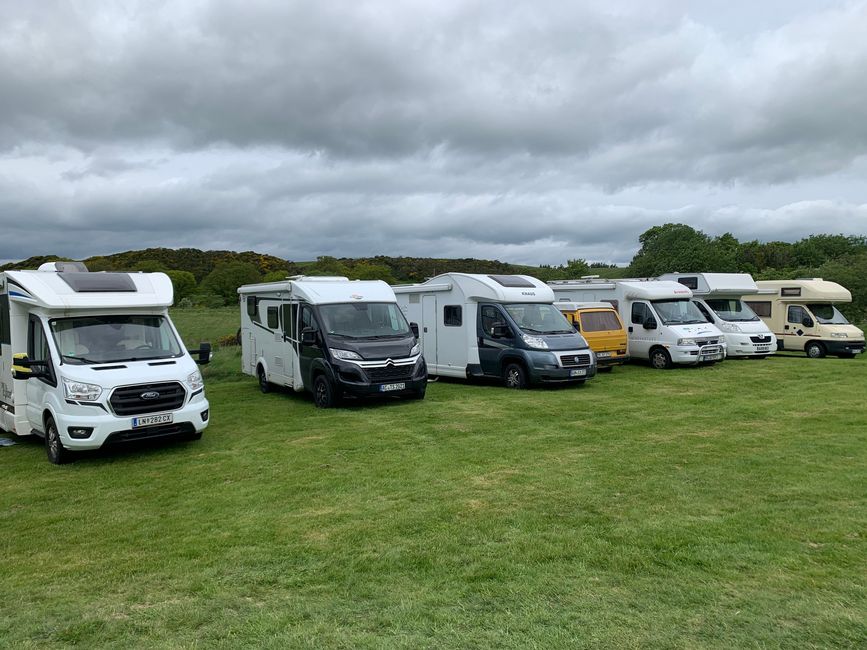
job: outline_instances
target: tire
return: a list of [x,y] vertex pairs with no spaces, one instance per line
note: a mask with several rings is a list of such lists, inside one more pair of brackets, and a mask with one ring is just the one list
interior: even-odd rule
[[203,434],[203,432],[202,431],[198,431],[187,435],[186,439],[190,441],[196,441],[201,439]]
[[515,389],[526,389],[528,384],[525,370],[519,363],[510,363],[506,365],[503,374],[503,382],[505,387]]
[[615,367],[611,366],[605,366],[603,367],[597,367],[598,371],[610,373],[613,369]]
[[815,341],[808,343],[805,347],[805,354],[810,358],[823,358],[827,355],[824,346],[820,343]]
[[670,355],[664,348],[654,348],[650,354],[650,364],[655,369],[662,370],[666,370],[671,368],[673,366]]
[[837,355],[839,358],[844,359],[850,359],[855,357],[856,355],[853,353],[842,353]]
[[46,420],[45,425],[45,442],[46,454],[49,462],[56,465],[66,464],[72,460],[70,451],[63,447],[56,425],[52,417],[48,416]]
[[426,384],[420,388],[414,391],[410,394],[409,399],[416,400],[424,400],[426,393]]
[[267,381],[267,377],[263,366],[259,365],[257,371],[257,379],[258,377],[260,391],[263,393],[269,393],[271,390],[271,384]]
[[334,388],[332,384],[325,375],[319,373],[314,380],[312,389],[314,402],[317,408],[332,408],[337,405],[338,399]]

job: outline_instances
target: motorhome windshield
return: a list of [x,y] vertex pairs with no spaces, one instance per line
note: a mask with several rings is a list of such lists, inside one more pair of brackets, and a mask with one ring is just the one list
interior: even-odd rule
[[504,305],[506,310],[520,329],[525,332],[535,334],[573,333],[574,329],[560,311],[551,304],[517,303]]
[[751,308],[739,299],[706,299],[705,302],[721,319],[731,322],[744,322],[759,321],[758,316],[753,312]]
[[379,338],[402,338],[410,335],[410,328],[403,314],[395,303],[379,303],[357,302],[349,303],[322,305],[318,309],[323,321],[323,326],[328,334],[348,338],[358,339]]
[[708,322],[692,301],[688,299],[674,299],[672,300],[658,300],[652,301],[653,306],[661,319],[664,325],[674,325],[703,323]]
[[77,364],[91,364],[160,359],[178,357],[183,354],[183,350],[167,320],[161,315],[108,315],[104,316],[85,316],[50,320],[50,327],[56,344],[64,363]]
[[849,321],[839,312],[835,306],[830,304],[813,303],[806,306],[819,322],[823,324],[849,324]]

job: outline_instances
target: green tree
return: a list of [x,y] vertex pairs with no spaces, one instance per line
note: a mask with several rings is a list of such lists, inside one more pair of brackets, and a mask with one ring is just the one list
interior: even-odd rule
[[195,292],[197,286],[195,277],[191,272],[185,271],[170,270],[166,272],[172,282],[174,289],[174,296],[176,304],[181,300],[191,295]]
[[262,278],[262,282],[277,282],[285,280],[289,274],[285,271],[271,271]]
[[235,304],[238,299],[237,290],[240,286],[261,281],[261,275],[257,268],[251,264],[242,262],[228,262],[216,266],[212,272],[205,277],[200,286],[201,294],[213,294],[219,296],[228,304]]
[[662,226],[654,226],[640,235],[639,240],[641,247],[629,266],[631,273],[640,277],[656,276],[663,273],[679,271],[688,272],[703,272],[714,271],[715,256],[711,239],[705,234],[687,225],[670,223]]
[[390,268],[386,265],[367,262],[361,262],[352,267],[348,275],[351,279],[370,280],[381,280],[391,284],[397,284],[397,281],[393,275]]
[[164,272],[168,271],[168,267],[163,263],[157,260],[151,260],[143,260],[133,265],[131,270],[135,272],[144,272],[148,273],[155,272]]
[[320,256],[314,264],[305,269],[305,275],[348,276],[348,268],[342,261],[330,256]]

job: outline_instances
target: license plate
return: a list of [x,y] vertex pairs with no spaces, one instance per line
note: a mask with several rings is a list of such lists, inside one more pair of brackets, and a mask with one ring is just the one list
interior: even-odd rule
[[585,376],[587,372],[586,369],[574,369],[570,370],[570,376],[574,377],[581,376]]
[[169,413],[170,414],[162,414],[132,418],[132,428],[138,428],[160,424],[173,423],[173,415]]
[[380,386],[380,391],[383,392],[393,391],[404,390],[406,386],[405,383],[395,383],[393,384],[384,384]]
[[596,354],[597,358],[607,358],[612,356],[612,352],[608,351],[603,351],[605,352],[599,352]]
[[721,360],[724,356],[720,353],[717,354],[705,355],[702,358],[706,360]]
[[863,348],[861,349],[854,350],[854,353],[859,354],[864,352],[864,350]]

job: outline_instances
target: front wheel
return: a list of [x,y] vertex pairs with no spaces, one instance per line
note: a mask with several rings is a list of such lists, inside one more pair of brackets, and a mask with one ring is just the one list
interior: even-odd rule
[[59,465],[67,463],[71,461],[71,452],[64,447],[60,439],[59,433],[53,418],[48,417],[46,421],[45,442],[46,452],[48,460],[53,464]]
[[320,374],[315,379],[313,385],[313,396],[316,407],[321,408],[331,408],[337,405],[337,396],[332,384],[325,375]]
[[509,363],[504,370],[503,378],[504,384],[507,388],[518,389],[523,389],[527,387],[527,382],[526,373],[523,367],[516,363]]
[[809,342],[805,348],[805,352],[808,357],[813,358],[821,358],[825,357],[826,353],[824,347],[821,343],[817,342]]
[[672,367],[672,363],[670,355],[667,350],[660,348],[655,348],[650,355],[650,361],[653,368],[661,370],[669,369]]

